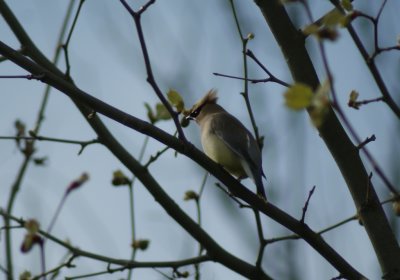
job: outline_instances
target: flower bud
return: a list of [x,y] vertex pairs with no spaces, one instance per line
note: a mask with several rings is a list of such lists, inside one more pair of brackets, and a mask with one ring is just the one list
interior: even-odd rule
[[136,239],[138,240],[134,240],[131,245],[132,248],[141,250],[143,251],[147,249],[149,245],[150,241],[147,239]]
[[130,185],[131,183],[130,179],[120,170],[117,170],[113,172],[112,185],[115,186]]
[[88,173],[84,172],[80,177],[72,182],[68,187],[66,191],[67,194],[74,190],[78,188],[84,183],[88,180],[89,180],[89,176]]
[[19,277],[19,280],[30,280],[32,279],[32,275],[31,272],[30,272],[26,270],[22,272]]
[[40,226],[38,222],[34,219],[29,219],[31,220],[27,220],[24,225],[25,229],[31,234],[36,234],[39,230]]
[[392,205],[393,210],[397,216],[400,216],[400,199],[396,199],[392,204]]
[[247,36],[247,40],[253,40],[255,37],[254,33],[250,32]]
[[30,233],[26,234],[22,244],[21,243],[21,248],[20,248],[22,253],[28,253],[33,247],[36,244],[42,245],[43,244],[43,240],[42,239],[39,235]]
[[194,191],[190,190],[186,192],[185,193],[184,198],[182,198],[186,201],[193,200],[198,200],[199,198],[198,194]]

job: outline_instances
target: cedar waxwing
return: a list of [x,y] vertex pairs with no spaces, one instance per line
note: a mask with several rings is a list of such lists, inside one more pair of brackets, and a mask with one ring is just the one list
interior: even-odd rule
[[240,179],[248,177],[252,178],[257,188],[257,193],[265,199],[266,197],[262,180],[262,176],[265,177],[262,168],[262,162],[261,153],[258,145],[252,134],[245,127],[240,121],[226,111],[216,103],[217,99],[217,95],[215,90],[210,90],[204,97],[193,106],[187,118],[194,120],[199,124],[201,132],[201,141],[205,154],[214,161],[220,164],[230,173]]

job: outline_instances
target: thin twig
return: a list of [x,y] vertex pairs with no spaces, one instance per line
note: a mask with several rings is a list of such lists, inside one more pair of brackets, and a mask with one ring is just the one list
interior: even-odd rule
[[69,277],[65,277],[65,280],[85,279],[87,279],[91,277],[103,275],[108,274],[112,274],[112,273],[124,271],[124,270],[128,268],[124,267],[112,268],[109,268],[109,264],[106,270],[85,274],[74,276]]
[[179,113],[174,111],[170,103],[169,103],[160,89],[156,81],[153,73],[149,55],[145,40],[143,31],[142,27],[141,18],[142,13],[146,11],[156,0],[150,0],[136,12],[129,6],[125,0],[120,0],[120,1],[130,14],[134,21],[136,28],[145,64],[147,75],[147,81],[152,87],[154,91],[173,119],[175,125],[178,132],[178,138],[186,142],[188,141],[185,136],[181,125],[178,117]]
[[145,164],[144,165],[145,168],[148,168],[150,164],[152,164],[154,162],[163,154],[168,150],[171,148],[168,146],[167,146],[162,149],[163,150],[157,151],[158,152],[154,155],[151,155],[147,163]]
[[162,276],[169,280],[174,280],[174,277],[170,277],[170,276],[163,272],[159,269],[155,268],[152,269],[157,272]]
[[[69,243],[62,240],[42,230],[39,230],[39,233],[47,239],[52,241],[70,251],[76,257],[85,257],[91,259],[97,260],[104,263],[122,266],[126,268],[143,268],[160,267],[164,267],[177,268],[185,266],[192,265],[197,262],[207,262],[212,260],[211,256],[206,255],[174,261],[158,262],[140,262],[121,259],[117,259],[106,256],[101,255],[86,251],[74,246]],[[25,224],[25,220],[21,218],[18,218],[5,212],[1,207],[0,210],[0,216],[7,217],[18,224],[23,227]]]
[[[372,60],[358,35],[351,24],[352,23],[348,23],[346,27],[357,48],[362,56],[374,79],[384,99],[384,101],[389,107],[394,114],[400,119],[400,107],[396,103],[391,96],[387,87],[373,59]],[[337,9],[343,13],[345,12],[340,4],[338,0],[329,0]]]
[[375,52],[380,49],[379,47],[378,28],[380,17],[387,2],[387,0],[383,0],[378,12],[378,13],[374,21],[374,38]]
[[[345,224],[358,219],[358,214],[354,214],[356,215],[351,216],[340,221],[334,224],[320,230],[317,233],[321,235],[332,230],[337,228]],[[270,244],[281,241],[290,240],[297,240],[301,238],[299,235],[295,234],[291,234],[291,235],[282,236],[264,240],[265,244]],[[380,202],[381,206],[382,205],[395,201],[400,198],[398,196],[394,196],[392,197],[387,199]]]
[[[195,199],[196,204],[197,216],[197,222],[200,227],[202,226],[201,207],[200,203],[201,201],[202,196],[206,183],[208,176],[208,172],[205,172],[205,173],[202,180],[198,194],[197,199]],[[200,280],[200,263],[199,265],[198,263],[194,265],[195,271],[195,280]],[[201,256],[202,252],[203,252],[204,248],[200,242],[199,241],[199,245],[198,256]]]
[[[132,241],[133,243],[136,239],[136,231],[135,218],[134,189],[134,185],[136,181],[136,176],[134,176],[131,181],[129,185],[129,198],[130,212],[131,234]],[[146,136],[145,138],[139,154],[138,160],[140,163],[143,159],[149,140],[149,136]],[[137,251],[137,247],[133,246],[132,247],[131,257],[130,260],[134,262],[136,255]],[[130,268],[128,271],[127,280],[130,280],[132,277],[132,271]]]
[[236,10],[234,3],[234,0],[229,0],[237,29],[242,45],[243,72],[244,76],[243,83],[243,92],[241,92],[242,97],[243,96],[250,119],[253,129],[255,138],[260,149],[261,150],[263,146],[262,140],[260,137],[258,128],[255,119],[252,109],[249,97],[248,80],[248,66],[246,53],[247,47],[248,41],[249,43],[250,38],[249,36],[245,37],[243,35],[238,18]]
[[363,148],[366,145],[371,142],[376,140],[376,138],[374,134],[372,136],[368,137],[363,141],[359,144],[357,145],[357,149],[359,150]]
[[261,83],[274,82],[274,79],[270,77],[268,78],[259,79],[247,78],[247,79],[242,77],[230,75],[214,72],[213,75],[223,77],[240,80],[247,80],[247,81],[255,84],[257,83]]
[[[356,220],[358,219],[358,215],[354,215],[341,221],[335,224],[329,226],[317,232],[317,233],[321,235],[327,232],[337,228],[351,221]],[[292,234],[284,236],[278,237],[277,237],[264,240],[265,244],[271,244],[277,242],[291,240],[296,240],[301,239],[301,236],[300,236],[296,234]]]
[[67,261],[60,264],[56,267],[52,269],[47,271],[43,274],[42,274],[32,277],[32,280],[37,280],[46,275],[55,274],[53,273],[58,273],[61,269],[65,267],[68,268],[73,268],[76,266],[72,264],[72,261],[77,257],[74,255],[72,255]]
[[[335,87],[333,82],[333,78],[332,73],[329,66],[325,49],[325,46],[321,40],[318,40],[318,44],[319,50],[321,54],[323,65],[329,82],[332,95],[332,107],[334,108],[354,139],[358,143],[362,142],[360,138],[353,127],[340,106],[338,100]],[[386,187],[393,193],[397,195],[399,193],[372,156],[366,147],[362,150],[378,175],[383,181]],[[302,0],[301,2],[305,9],[309,19],[312,23],[314,21],[311,12],[310,8],[306,1]]]
[[398,45],[394,45],[396,46],[386,47],[380,47],[371,55],[371,59],[375,59],[377,55],[381,54],[382,52],[386,52],[394,50],[400,50],[400,46]]
[[356,214],[341,221],[335,224],[325,228],[317,232],[322,235],[323,234],[327,232],[337,228],[351,221],[357,220],[358,219],[358,215]]
[[0,271],[2,271],[7,277],[8,275],[7,269],[0,264]]
[[308,197],[303,208],[302,209],[302,216],[300,222],[303,223],[304,223],[305,219],[305,216],[308,208],[309,202],[315,190],[316,187],[315,184],[309,192]]
[[259,250],[256,263],[256,267],[259,269],[261,269],[261,265],[264,253],[264,248],[265,250],[266,245],[264,241],[264,235],[261,220],[259,211],[257,209],[253,209],[253,210],[255,217],[257,227],[257,231],[260,245],[259,246]]
[[59,215],[68,195],[69,194],[65,192],[60,201],[55,212],[47,229],[46,232],[50,234]]
[[252,207],[250,205],[246,204],[244,204],[237,198],[231,193],[224,188],[221,184],[217,182],[217,183],[214,184],[220,189],[227,195],[237,203],[240,208],[247,208],[252,209]]
[[40,257],[41,263],[42,275],[42,279],[45,280],[47,279],[46,268],[46,263],[45,252],[44,243],[42,243],[44,242],[40,243]]
[[76,144],[81,146],[81,148],[79,152],[78,153],[79,156],[85,148],[89,145],[99,143],[101,142],[97,139],[90,140],[86,141],[73,140],[58,138],[47,137],[43,136],[36,135],[31,137],[25,136],[0,136],[0,140],[27,140],[31,141],[35,140],[42,141],[47,141],[61,143],[72,144]]
[[286,87],[290,87],[290,84],[283,81],[279,79],[270,72],[258,59],[250,49],[247,49],[246,54],[248,56],[258,65],[264,70],[269,77],[266,80],[277,83],[281,85]]
[[203,180],[202,180],[199,192],[199,198],[201,198],[204,190],[205,188],[206,182],[209,175],[207,171],[206,171],[203,177]]
[[30,75],[0,75],[0,78],[13,79],[22,79],[33,80],[37,80],[42,81],[45,76],[44,74],[36,75],[28,74]]
[[80,0],[79,6],[78,7],[74,18],[69,32],[67,36],[67,38],[64,44],[62,44],[62,47],[64,51],[65,60],[66,64],[66,69],[65,76],[69,79],[71,79],[70,74],[71,65],[70,64],[69,53],[68,49],[71,38],[81,11],[81,9],[85,0]]
[[377,98],[372,99],[359,101],[355,100],[356,101],[351,100],[348,102],[348,106],[353,108],[357,110],[358,110],[360,106],[365,105],[371,103],[377,102],[384,101],[384,97],[382,96]]

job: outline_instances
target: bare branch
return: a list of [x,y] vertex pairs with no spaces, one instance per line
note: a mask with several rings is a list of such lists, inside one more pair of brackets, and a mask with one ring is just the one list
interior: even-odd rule
[[78,7],[69,32],[67,36],[67,38],[64,44],[61,45],[64,51],[66,66],[66,72],[65,74],[68,79],[70,79],[70,71],[71,67],[70,62],[68,49],[69,45],[73,32],[75,29],[76,24],[81,11],[81,9],[85,0],[80,0],[79,6]]
[[[120,259],[116,259],[92,253],[75,247],[69,243],[61,240],[54,236],[44,231],[40,230],[40,234],[46,238],[67,249],[73,254],[74,258],[79,257],[84,257],[97,260],[103,262],[111,264],[124,266],[126,268],[134,268],[157,267],[171,267],[176,268],[188,265],[191,265],[197,262],[205,262],[213,259],[208,255],[176,261],[162,262],[140,262]],[[0,216],[7,217],[22,226],[25,224],[25,220],[21,218],[17,218],[4,212],[4,210],[0,208]]]
[[255,83],[260,83],[275,82],[275,79],[271,77],[267,78],[259,79],[247,78],[247,79],[242,77],[230,75],[214,72],[213,75],[223,77],[235,79],[240,80],[245,80],[252,83],[257,84]]
[[[86,141],[73,140],[57,138],[48,137],[37,135],[31,134],[32,135],[31,137],[23,136],[0,136],[0,140],[28,140],[32,141],[36,140],[41,141],[45,141],[61,143],[72,144],[76,144],[81,146],[81,149],[79,150],[78,155],[80,155],[86,147],[92,144],[100,143],[101,142],[97,139],[90,140]],[[30,133],[35,133],[32,131],[30,131]]]
[[384,101],[384,97],[377,97],[379,98],[374,98],[374,99],[358,101],[354,100],[349,100],[348,105],[348,106],[353,108],[357,110],[358,110],[360,106],[365,105],[371,103],[377,102]]
[[305,219],[305,217],[308,207],[309,202],[315,190],[316,187],[315,184],[309,192],[308,197],[303,208],[302,209],[302,216],[300,222],[303,223],[304,223]]
[[240,40],[242,44],[243,73],[244,77],[243,84],[243,92],[241,92],[242,97],[243,96],[253,129],[255,138],[260,149],[262,151],[263,144],[262,139],[259,134],[259,132],[251,105],[249,97],[248,78],[248,66],[246,52],[248,43],[251,37],[251,36],[244,37],[242,32],[237,14],[235,5],[233,0],[229,0],[232,12],[237,29]]
[[155,155],[151,155],[147,163],[145,164],[144,165],[145,168],[147,168],[154,162],[169,149],[171,148],[167,146],[162,149],[163,150],[158,151]]
[[[394,114],[400,119],[400,108],[396,103],[391,96],[389,91],[375,63],[368,53],[361,40],[353,27],[349,22],[346,27],[355,44],[363,58],[373,77],[378,87],[379,88],[384,99],[383,100],[389,107]],[[343,13],[345,13],[344,9],[341,6],[339,0],[329,0],[337,9]],[[378,37],[375,34],[374,37]],[[380,6],[383,7],[384,5]]]
[[279,79],[270,72],[258,59],[251,50],[247,49],[246,54],[248,56],[253,59],[256,63],[258,65],[264,70],[269,77],[265,80],[268,81],[274,82],[286,87],[290,87],[290,84],[287,83]]
[[37,80],[41,81],[44,77],[44,74],[40,74],[36,75],[0,75],[0,78],[13,79],[22,79],[33,80]]
[[162,103],[168,111],[172,118],[178,132],[178,138],[186,142],[187,141],[178,117],[179,113],[173,110],[172,106],[167,100],[160,89],[157,83],[153,74],[152,68],[145,40],[141,22],[141,17],[142,13],[146,11],[149,6],[153,4],[156,0],[151,0],[146,3],[138,12],[133,11],[130,7],[125,0],[120,0],[120,1],[130,14],[134,20],[144,60],[147,74],[147,80]]
[[372,136],[368,137],[362,142],[357,146],[357,150],[358,148],[359,150],[363,148],[366,145],[371,142],[375,141],[376,139],[375,135],[373,134]]

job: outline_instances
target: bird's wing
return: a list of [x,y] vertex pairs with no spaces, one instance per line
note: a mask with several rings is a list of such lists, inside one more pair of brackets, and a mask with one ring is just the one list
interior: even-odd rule
[[252,135],[242,124],[242,123],[233,116],[228,113],[224,112],[219,114],[224,114],[224,116],[220,118],[215,117],[212,119],[211,128],[212,132],[218,137],[236,154],[241,158],[248,162],[257,169],[261,167],[261,154],[259,150],[258,145],[256,141]]
[[227,112],[217,113],[220,114],[224,114],[224,116],[212,118],[211,124],[211,132],[215,134],[220,139],[241,159],[241,163],[247,175],[253,179],[256,185],[258,194],[267,199],[262,181],[263,172],[262,165],[261,153],[259,149],[258,144],[250,132],[245,128],[241,122]]

